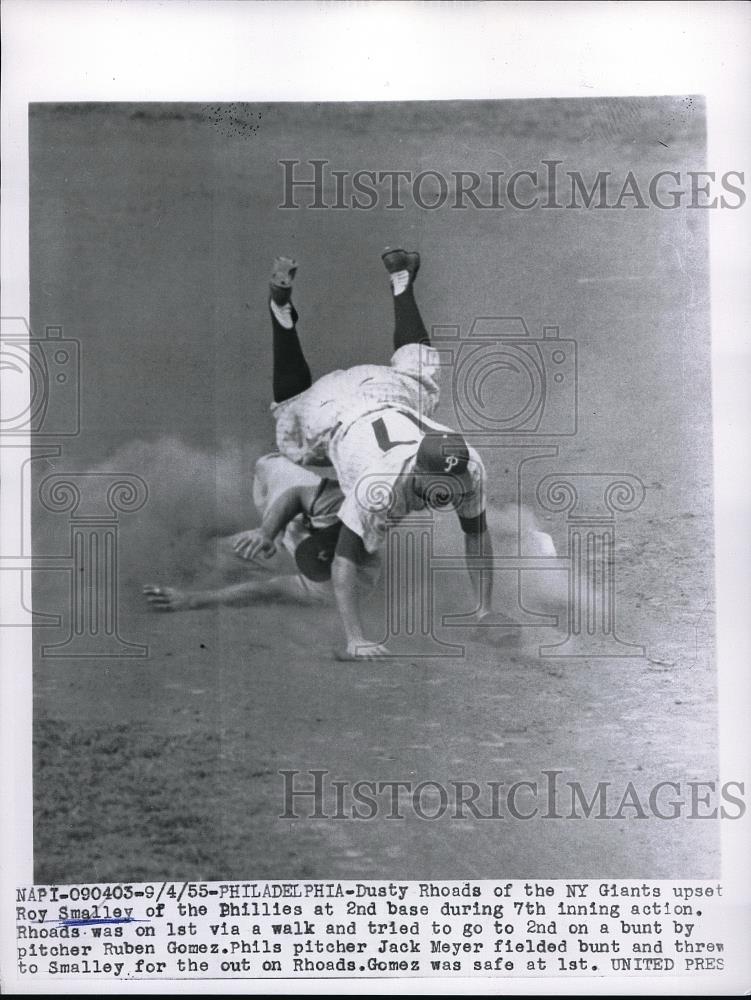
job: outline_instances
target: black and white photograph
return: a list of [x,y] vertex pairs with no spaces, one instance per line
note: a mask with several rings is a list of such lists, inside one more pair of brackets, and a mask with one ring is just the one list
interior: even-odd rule
[[[32,462],[35,632],[35,877],[40,883],[166,877],[401,877],[573,876],[593,868],[623,878],[717,875],[718,824],[693,820],[690,781],[714,778],[717,767],[707,217],[697,203],[742,198],[738,176],[707,186],[704,103],[689,95],[681,98],[370,104],[32,105],[30,109],[31,324],[54,397],[40,421],[81,417],[59,460],[42,454]],[[600,822],[545,819],[545,814],[585,814],[592,797]],[[53,626],[44,609],[72,609]]]
[[[713,885],[728,877],[722,837],[746,822],[748,778],[722,755],[722,669],[718,662],[717,542],[724,515],[717,494],[718,386],[713,354],[715,225],[748,227],[748,162],[712,157],[713,103],[701,89],[539,94],[453,95],[288,93],[280,70],[279,97],[252,96],[255,67],[249,59],[232,100],[195,86],[186,97],[71,94],[27,100],[28,249],[28,309],[2,307],[3,381],[29,387],[2,407],[4,481],[22,513],[10,516],[6,491],[3,634],[28,638],[28,775],[30,885],[263,882],[473,884],[479,880],[668,880]],[[544,4],[392,5],[393,30],[416,30],[423,19],[500,27],[505,17],[538,19]],[[322,18],[376,14],[373,4],[220,4],[221,16],[278,18],[268,44],[285,47],[284,25],[318,7]],[[657,4],[663,15],[718,14],[720,5]],[[79,924],[103,923],[102,913],[77,912]],[[728,6],[743,31],[750,23],[737,5]]]

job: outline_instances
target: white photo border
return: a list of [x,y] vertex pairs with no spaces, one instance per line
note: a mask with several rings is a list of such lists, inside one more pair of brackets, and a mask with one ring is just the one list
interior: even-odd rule
[[[28,225],[28,103],[43,101],[374,101],[702,94],[707,97],[709,165],[751,172],[748,96],[751,92],[751,9],[744,3],[698,2],[603,3],[273,2],[202,0],[3,0],[2,135],[2,316],[29,316]],[[710,215],[716,558],[721,778],[747,775],[751,749],[748,721],[751,704],[751,584],[749,431],[751,427],[751,205]],[[12,891],[16,884],[33,882],[31,819],[31,628],[0,630],[2,885],[0,964],[7,992],[30,992],[29,985],[16,980]],[[725,993],[729,982],[638,978],[577,980],[477,979],[388,980],[389,990],[411,993],[625,993]],[[722,827],[722,876],[739,919],[751,929],[750,821],[748,816]],[[379,980],[328,981],[196,980],[191,990],[210,993],[379,992]],[[57,992],[154,992],[153,980],[118,984],[65,980]],[[20,530],[17,505],[5,484],[0,511],[5,531]],[[186,981],[159,981],[160,993],[185,992]]]

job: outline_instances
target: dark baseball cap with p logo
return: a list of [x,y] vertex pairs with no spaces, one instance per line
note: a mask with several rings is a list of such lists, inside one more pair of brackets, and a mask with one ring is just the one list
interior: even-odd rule
[[423,438],[419,446],[416,457],[416,463],[422,471],[438,474],[462,475],[467,470],[469,461],[469,451],[467,443],[461,434],[451,431],[444,432],[436,431],[430,431]]

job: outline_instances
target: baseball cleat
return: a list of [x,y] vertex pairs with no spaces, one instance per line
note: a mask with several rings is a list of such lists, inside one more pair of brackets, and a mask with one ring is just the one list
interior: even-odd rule
[[391,274],[403,271],[407,271],[411,280],[414,280],[420,267],[420,256],[418,252],[408,252],[400,248],[396,248],[392,249],[387,247],[384,251],[381,256],[387,271]]
[[277,257],[274,261],[270,284],[271,300],[278,305],[285,305],[290,301],[293,281],[297,270],[296,260],[285,257]]

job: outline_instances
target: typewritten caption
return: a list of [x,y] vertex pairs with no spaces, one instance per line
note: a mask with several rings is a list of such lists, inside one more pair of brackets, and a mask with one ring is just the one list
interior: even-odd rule
[[433,976],[689,975],[727,970],[735,957],[722,935],[724,887],[716,881],[560,880],[477,881],[451,882],[185,882],[24,887],[16,889],[17,964],[21,976],[117,978],[207,978]]

